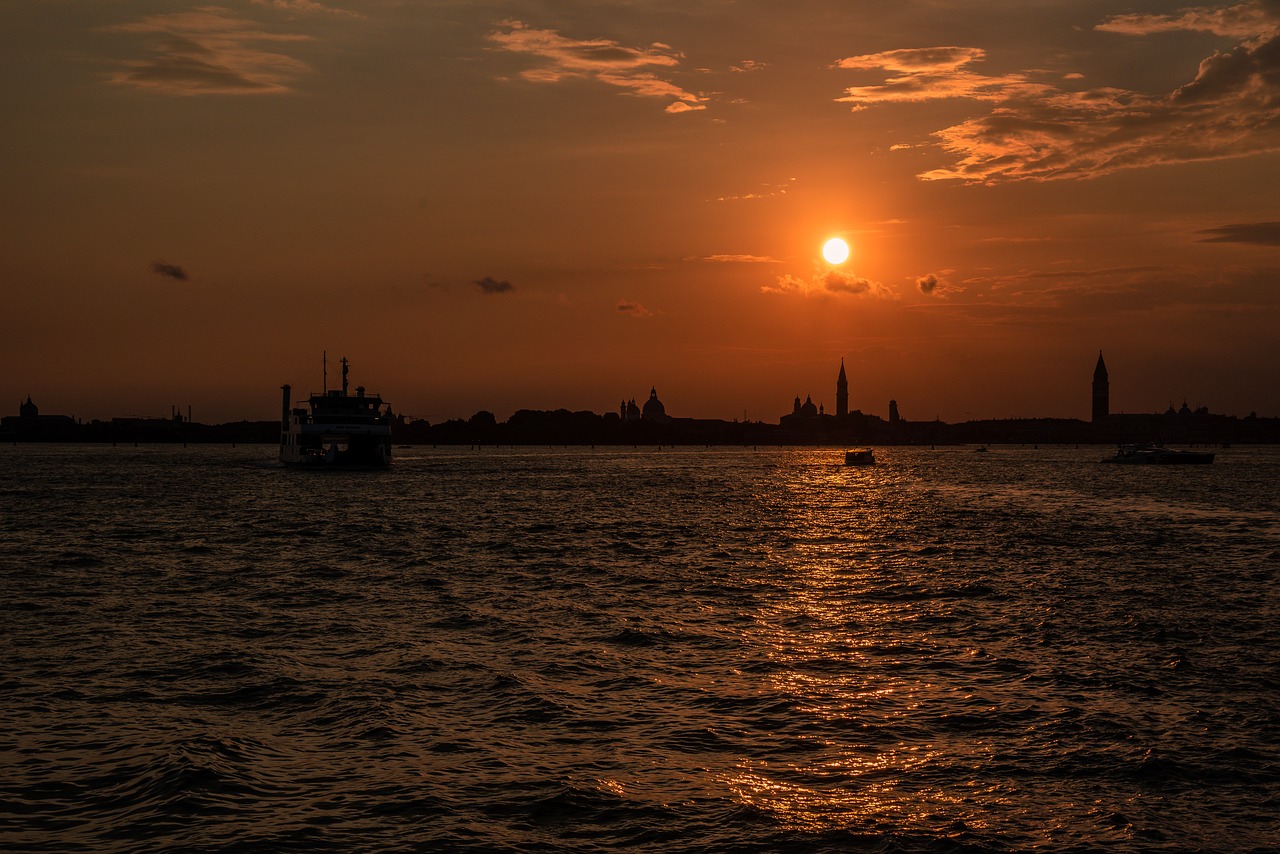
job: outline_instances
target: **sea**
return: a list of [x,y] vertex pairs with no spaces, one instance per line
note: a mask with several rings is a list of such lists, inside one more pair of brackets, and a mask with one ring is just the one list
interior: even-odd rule
[[300,471],[279,467],[273,446],[18,445],[0,448],[0,849],[9,852],[291,851],[642,852],[1280,852],[1280,447],[1221,447],[1212,466],[1105,466],[1105,446],[877,447],[877,466],[844,467],[842,448],[712,447],[404,447],[388,471]]

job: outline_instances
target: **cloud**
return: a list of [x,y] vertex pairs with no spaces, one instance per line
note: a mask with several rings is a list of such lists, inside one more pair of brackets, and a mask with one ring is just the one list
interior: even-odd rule
[[125,61],[122,69],[110,75],[111,82],[159,93],[179,96],[210,95],[278,94],[291,91],[289,81],[311,69],[305,63],[286,55],[262,49],[259,44],[298,42],[308,40],[308,36],[263,32],[253,22],[234,17],[228,10],[216,7],[201,7],[185,11],[149,16],[136,22],[102,28],[107,32],[141,35],[149,39],[149,55],[144,59]]
[[356,18],[365,17],[359,13],[352,11],[324,5],[313,0],[252,0],[254,5],[266,6],[296,13],[315,13],[344,16]]
[[966,69],[967,65],[985,59],[986,52],[978,48],[948,46],[931,48],[895,50],[845,58],[833,63],[835,68],[886,72],[890,75],[880,83],[846,88],[844,96],[835,100],[840,103],[848,103],[855,112],[877,104],[927,101],[956,98],[965,98],[1002,102],[1018,92],[1025,95],[1049,91],[1046,85],[1034,83],[1024,74],[985,76]]
[[829,291],[835,293],[862,294],[869,294],[873,296],[886,297],[890,295],[887,289],[880,283],[848,273],[832,269],[815,278],[815,282],[819,283]]
[[649,318],[653,316],[652,312],[639,303],[626,300],[620,300],[615,309],[621,313],[627,314],[635,318],[642,319]]
[[157,261],[152,263],[151,267],[152,271],[160,275],[180,281],[187,281],[189,277],[182,267],[166,263],[162,261]]
[[1143,319],[1160,318],[1152,328],[1164,330],[1172,316],[1192,318],[1196,328],[1202,330],[1210,314],[1229,319],[1237,330],[1247,323],[1269,323],[1280,303],[1280,268],[1259,267],[1199,269],[1180,266],[1168,267],[1143,266],[1070,270],[1029,270],[1015,274],[965,279],[965,290],[975,296],[973,300],[924,303],[916,307],[947,311],[981,325],[1057,326],[1066,329],[1078,329],[1080,321],[1093,322],[1102,317],[1121,324],[1134,335],[1142,335],[1149,325]]
[[761,292],[781,295],[818,296],[849,294],[857,296],[864,295],[877,298],[893,298],[892,292],[882,284],[859,276],[832,268],[818,268],[808,279],[790,274],[779,276],[772,285],[766,285],[761,288]]
[[743,254],[720,254],[716,255],[706,256],[696,260],[709,262],[732,263],[778,263],[777,259],[767,256],[759,256]]
[[515,288],[509,281],[499,280],[487,276],[481,279],[476,280],[472,283],[483,293],[489,295],[514,292]]
[[1221,8],[1187,8],[1170,15],[1130,14],[1113,16],[1097,26],[1096,30],[1135,36],[1177,31],[1195,31],[1239,39],[1261,38],[1266,39],[1280,34],[1280,29],[1277,25],[1276,4],[1258,0]]
[[680,100],[676,100],[669,104],[664,109],[665,112],[674,114],[700,110],[706,109],[701,105],[693,104]]
[[773,285],[766,285],[761,287],[761,292],[776,294],[794,294],[807,295],[812,291],[812,286],[808,280],[787,274],[778,277]]
[[555,30],[532,29],[517,20],[501,24],[506,29],[490,33],[487,39],[503,50],[530,55],[543,61],[538,67],[521,72],[520,76],[527,81],[537,83],[557,83],[564,80],[585,79],[620,88],[635,96],[667,99],[666,113],[680,113],[705,109],[705,97],[688,91],[648,70],[653,67],[674,69],[684,57],[666,44],[655,43],[647,48],[630,48],[608,39],[575,40],[561,35]]
[[963,66],[986,57],[985,51],[979,48],[949,46],[917,49],[902,49],[841,59],[834,63],[833,67],[847,69],[878,69],[915,74],[934,74],[954,72]]
[[1203,230],[1199,233],[1213,236],[1202,238],[1201,242],[1216,243],[1238,243],[1271,246],[1280,246],[1280,222],[1234,224]]
[[734,195],[729,195],[717,197],[716,201],[721,202],[733,201],[754,200],[769,198],[786,195],[790,186],[797,180],[793,177],[786,182],[774,184],[770,183],[761,184],[762,190]]
[[925,180],[957,180],[969,183],[1087,179],[1126,169],[1237,157],[1280,150],[1280,7],[1272,0],[1257,0],[1223,9],[1185,9],[1170,15],[1132,15],[1109,18],[1095,29],[1131,36],[1178,30],[1199,30],[1244,39],[1233,51],[1215,53],[1201,62],[1193,79],[1172,92],[1155,96],[1109,87],[1076,90],[1061,88],[1077,81],[1038,82],[1033,71],[986,77],[967,67],[986,55],[978,48],[945,47],[885,52],[840,60],[837,67],[879,71],[889,75],[882,83],[848,88],[839,100],[860,111],[879,104],[964,98],[993,104],[989,112],[933,133],[943,149],[955,157],[953,164],[918,175]]
[[947,277],[956,271],[949,269],[945,269],[937,272],[932,272],[916,277],[915,282],[917,289],[921,294],[941,299],[949,297],[963,290],[958,286],[953,284]]

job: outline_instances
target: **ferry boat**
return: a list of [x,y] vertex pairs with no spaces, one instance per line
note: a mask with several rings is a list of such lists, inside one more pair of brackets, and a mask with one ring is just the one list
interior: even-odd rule
[[849,466],[855,466],[874,465],[876,462],[872,449],[855,449],[846,451],[845,456],[844,465]]
[[345,467],[386,467],[391,463],[391,412],[380,396],[367,394],[363,386],[357,387],[353,396],[348,391],[348,362],[345,356],[342,360],[342,389],[329,390],[326,382],[323,394],[312,393],[304,405],[291,408],[291,386],[282,385],[282,428],[279,459],[288,466]]
[[1172,449],[1153,444],[1121,444],[1114,457],[1105,459],[1101,462],[1117,464],[1162,465],[1211,464],[1215,457],[1215,453]]

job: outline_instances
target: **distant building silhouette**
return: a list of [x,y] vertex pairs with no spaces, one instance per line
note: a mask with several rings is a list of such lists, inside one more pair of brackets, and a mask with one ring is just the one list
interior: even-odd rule
[[656,391],[656,387],[651,387],[650,395],[642,407],[637,404],[634,398],[622,402],[619,409],[619,416],[622,422],[643,422],[663,424],[667,424],[675,420],[670,416],[666,414],[665,407],[658,397]]
[[836,418],[843,418],[847,416],[849,412],[848,405],[848,385],[843,358],[842,356],[840,368],[836,384]]
[[649,422],[663,423],[671,420],[665,411],[665,407],[659,399],[656,392],[656,387],[651,387],[650,396],[643,406],[641,413],[642,420]]
[[807,432],[820,429],[827,429],[833,417],[825,414],[823,407],[814,404],[811,395],[807,395],[802,404],[799,396],[795,397],[792,411],[779,419],[779,425],[786,429],[798,429]]
[[1109,414],[1109,385],[1108,374],[1101,350],[1100,349],[1092,381],[1092,422],[1097,423],[1105,420]]
[[896,426],[902,421],[899,411],[896,399],[891,399],[889,403],[889,424],[892,426]]
[[1199,406],[1193,411],[1185,400],[1180,408],[1175,409],[1171,403],[1164,414],[1166,418],[1173,417],[1186,418],[1192,416],[1206,416],[1211,415],[1207,406]]
[[19,416],[6,416],[0,419],[0,429],[6,434],[6,438],[29,440],[61,440],[73,438],[79,425],[73,417],[61,415],[40,415],[39,408],[28,394],[27,399],[19,404]]

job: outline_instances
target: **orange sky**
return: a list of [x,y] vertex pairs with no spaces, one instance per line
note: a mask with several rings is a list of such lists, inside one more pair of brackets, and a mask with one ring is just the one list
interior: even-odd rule
[[[850,407],[884,416],[893,397],[907,418],[1089,417],[1089,384],[1099,348],[1107,355],[1113,411],[1152,412],[1184,401],[1226,414],[1280,416],[1280,201],[1280,4],[1271,0],[1180,7],[1166,2],[816,2],[516,2],[240,0],[209,4],[51,0],[0,4],[0,182],[1,415],[30,394],[45,412],[92,418],[167,414],[174,403],[206,422],[275,417],[280,383],[319,390],[321,351],[352,360],[352,380],[382,393],[402,413],[438,421],[488,409],[503,420],[518,408],[610,410],[656,386],[670,415],[776,421],[798,393],[831,408],[841,356],[850,376]],[[833,234],[848,239],[854,254],[839,268],[821,262],[820,247]]]

